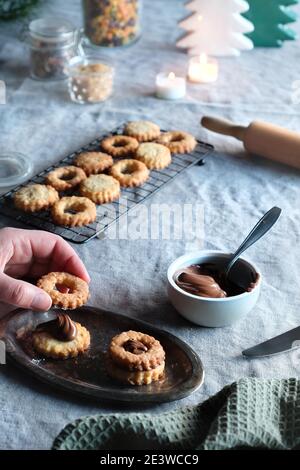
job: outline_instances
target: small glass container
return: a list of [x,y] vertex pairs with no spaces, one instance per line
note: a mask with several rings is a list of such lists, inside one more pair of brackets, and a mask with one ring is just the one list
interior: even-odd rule
[[108,47],[112,47],[128,45],[135,41],[140,36],[141,26],[141,10],[142,0],[82,0],[84,13],[85,27],[85,34],[91,43],[98,46]]
[[67,68],[68,78],[68,86],[71,99],[75,102],[82,104],[88,103],[90,104],[104,101],[110,97],[113,91],[114,73],[114,68],[105,61],[104,61],[98,57],[89,55],[90,56],[79,56],[72,59]]
[[28,180],[32,173],[33,169],[31,162],[28,156],[22,154],[17,152],[5,151],[1,151],[0,156],[0,188],[12,187],[23,183],[24,181]]
[[49,17],[50,18],[37,19],[32,21],[29,26],[30,62],[30,73],[32,78],[42,80],[57,80],[66,78],[65,67],[72,58],[82,53],[80,31],[74,27],[72,23],[64,19]]

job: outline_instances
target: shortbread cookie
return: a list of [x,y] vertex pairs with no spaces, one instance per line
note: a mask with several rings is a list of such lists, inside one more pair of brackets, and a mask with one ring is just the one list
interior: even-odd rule
[[[51,298],[53,305],[66,309],[74,309],[80,307],[87,301],[89,294],[89,288],[87,283],[83,280],[71,274],[63,272],[52,272],[45,275],[38,280],[37,286],[47,292]],[[67,290],[67,292],[61,292],[59,289],[63,287],[63,291]]]
[[169,149],[163,145],[156,143],[144,143],[140,144],[135,156],[136,159],[142,162],[150,169],[162,169],[168,166],[171,162],[171,153]]
[[120,367],[113,363],[113,362],[109,357],[107,364],[107,371],[110,376],[118,381],[132,385],[148,385],[152,383],[159,380],[163,377],[164,374],[165,364],[164,360],[160,365],[153,369],[145,371],[130,371]]
[[[79,323],[72,321],[68,315],[59,314],[57,319],[40,325],[32,334],[32,343],[35,350],[41,355],[55,359],[66,359],[70,357],[75,357],[87,350],[90,344],[90,335],[87,329]],[[69,334],[71,331],[72,335]]]
[[89,176],[92,174],[97,174],[102,172],[109,168],[113,165],[113,160],[111,156],[107,154],[100,152],[85,152],[78,155],[74,161],[75,165],[83,169],[87,176]]
[[52,206],[51,210],[51,214],[54,221],[56,223],[59,225],[65,225],[71,227],[88,225],[90,223],[95,221],[97,213],[95,204],[88,198],[84,197],[70,196],[72,197],[64,197],[58,201]]
[[114,164],[110,170],[111,176],[118,180],[121,186],[126,187],[134,187],[142,185],[149,177],[149,171],[146,165],[138,160],[130,159],[124,159]]
[[181,131],[169,131],[171,132],[166,132],[160,135],[160,136],[157,140],[157,142],[169,148],[172,153],[181,153],[179,154],[188,153],[193,151],[197,144],[196,140],[191,134]]
[[109,354],[112,361],[120,367],[132,371],[132,370],[139,371],[145,371],[153,369],[162,364],[165,358],[165,353],[159,341],[155,339],[155,338],[144,333],[132,331],[124,332],[114,337],[111,341],[109,349]]
[[129,157],[133,155],[139,145],[138,141],[134,138],[129,136],[118,135],[114,135],[106,138],[101,142],[101,146],[103,150],[114,157]]
[[14,202],[16,207],[26,212],[34,212],[47,209],[53,205],[59,198],[59,194],[57,192],[52,186],[39,184],[33,184],[22,188],[15,193],[14,198]]
[[103,174],[98,175],[94,175],[90,176],[80,184],[80,193],[81,195],[90,199],[96,203],[101,204],[110,202],[115,200],[119,198],[120,194],[120,183],[116,179],[111,176]]
[[124,131],[126,135],[133,137],[140,142],[146,142],[151,141],[158,138],[160,134],[160,130],[159,126],[152,122],[148,121],[131,121],[126,124]]
[[66,166],[64,167],[59,167],[52,171],[47,175],[45,179],[46,183],[50,185],[59,191],[65,191],[75,187],[81,183],[85,178],[86,180],[86,175],[82,168],[78,168],[75,166]]

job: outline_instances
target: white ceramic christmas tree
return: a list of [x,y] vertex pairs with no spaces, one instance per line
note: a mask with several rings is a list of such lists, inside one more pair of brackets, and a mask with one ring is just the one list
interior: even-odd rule
[[178,40],[177,46],[181,48],[187,49],[190,55],[197,55],[203,53],[216,56],[238,56],[242,50],[250,50],[254,47],[252,41],[243,34],[252,32],[254,28],[251,22],[241,15],[249,9],[248,3],[243,0],[193,0],[186,3],[185,7],[193,13],[186,18],[179,22],[179,26],[188,32]]

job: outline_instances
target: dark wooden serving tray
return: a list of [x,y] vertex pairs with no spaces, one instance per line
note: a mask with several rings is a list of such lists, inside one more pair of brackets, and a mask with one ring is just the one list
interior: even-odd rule
[[[30,338],[30,333],[40,323],[48,321],[54,317],[55,311],[40,313],[22,310],[1,325],[1,334],[6,344],[8,359],[38,379],[64,391],[69,392],[96,399],[138,403],[153,403],[166,402],[181,399],[189,395],[202,385],[204,378],[204,372],[202,364],[196,353],[185,343],[171,334],[137,319],[87,306],[68,312],[72,319],[78,321],[90,331],[91,337],[91,347],[85,354],[74,359],[60,360],[44,359],[38,356],[32,349]],[[130,386],[120,384],[109,377],[106,371],[106,353],[110,340],[114,335],[127,330],[142,331],[155,337],[160,341],[166,352],[166,369],[165,376],[161,381],[145,386]]]

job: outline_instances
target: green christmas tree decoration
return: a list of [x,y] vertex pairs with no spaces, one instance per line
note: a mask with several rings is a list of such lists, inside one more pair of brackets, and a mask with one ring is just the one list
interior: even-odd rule
[[248,0],[250,9],[243,15],[254,24],[255,30],[247,35],[253,42],[255,47],[281,47],[286,40],[292,40],[296,39],[296,33],[290,28],[287,25],[297,20],[297,14],[292,10],[289,7],[298,3],[298,0]]
[[33,7],[41,0],[0,0],[0,19],[8,20],[12,20],[25,15],[28,14],[32,7]]

